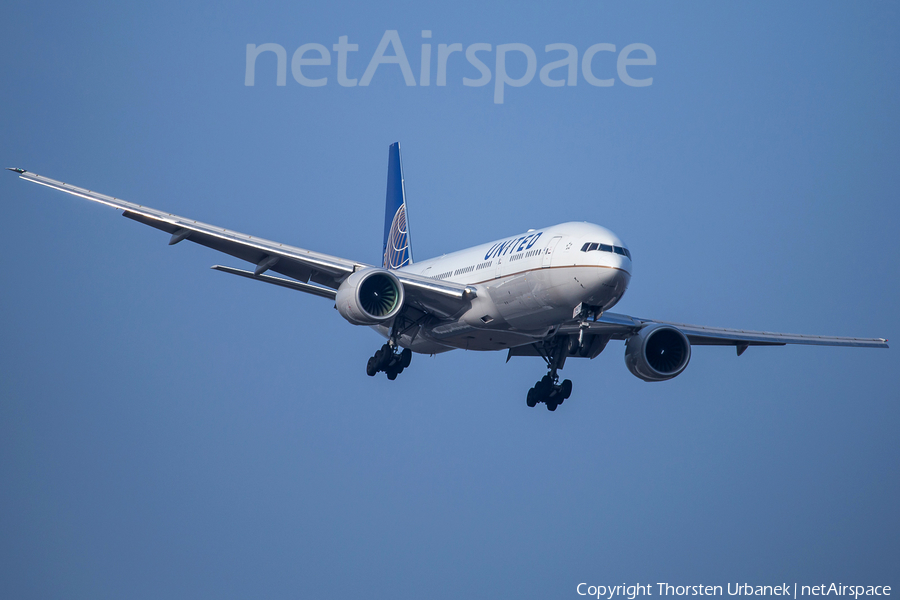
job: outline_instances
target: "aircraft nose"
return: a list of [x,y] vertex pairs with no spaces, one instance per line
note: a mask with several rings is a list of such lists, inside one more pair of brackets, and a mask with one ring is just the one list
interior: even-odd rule
[[631,275],[631,265],[626,263],[628,263],[631,261],[623,261],[623,264],[619,268],[615,270],[617,283],[623,286],[623,288],[627,286],[630,281]]
[[628,272],[624,270],[619,272],[619,279],[620,287],[622,294],[626,290],[630,282],[631,275],[630,270],[630,264]]
[[624,260],[619,261],[613,261],[617,264],[611,264],[601,265],[601,268],[596,269],[598,289],[607,294],[611,293],[618,296],[622,295],[628,287],[628,284],[631,280],[631,266],[630,261]]
[[612,265],[605,268],[601,268],[597,269],[598,275],[598,282],[601,288],[620,296],[627,288],[630,282],[632,265],[630,259],[623,256]]

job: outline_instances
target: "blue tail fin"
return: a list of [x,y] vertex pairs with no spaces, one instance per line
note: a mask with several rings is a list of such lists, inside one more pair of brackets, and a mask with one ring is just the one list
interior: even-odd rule
[[383,253],[383,267],[387,269],[396,269],[413,263],[412,257],[406,208],[406,197],[400,153],[399,141],[390,146],[386,198]]

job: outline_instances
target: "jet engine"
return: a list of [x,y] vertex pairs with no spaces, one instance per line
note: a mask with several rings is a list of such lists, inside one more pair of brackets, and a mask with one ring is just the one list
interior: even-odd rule
[[383,324],[395,317],[401,309],[405,298],[403,285],[395,275],[387,270],[375,268],[367,268],[352,273],[338,288],[335,300],[335,306],[343,318],[356,325],[374,325]]
[[626,365],[632,374],[641,379],[648,382],[668,380],[680,374],[688,365],[691,354],[691,347],[688,339],[681,331],[671,326],[660,324],[653,324],[643,328],[637,333],[629,338],[626,343],[625,358]]

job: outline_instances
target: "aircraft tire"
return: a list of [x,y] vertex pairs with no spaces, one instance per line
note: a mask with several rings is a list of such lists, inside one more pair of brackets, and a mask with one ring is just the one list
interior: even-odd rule
[[411,362],[412,354],[412,350],[407,348],[402,351],[400,355],[400,363],[402,368],[408,368]]
[[390,364],[393,354],[392,350],[388,344],[384,344],[375,354],[376,366],[378,370],[386,370]]
[[393,369],[388,369],[386,372],[387,378],[392,381],[396,379],[398,375],[397,371]]
[[558,405],[555,401],[549,400],[547,400],[546,403],[547,408],[550,412],[555,411]]
[[369,377],[374,376],[378,373],[376,366],[376,358],[371,356],[368,360],[366,368],[366,372]]
[[534,388],[539,395],[545,398],[549,396],[552,390],[553,386],[552,380],[549,375],[545,375],[541,380],[537,382]]
[[530,388],[527,394],[526,403],[528,407],[533,408],[537,405],[537,395],[535,388]]
[[572,382],[567,379],[562,382],[561,387],[561,395],[562,399],[567,399],[570,397],[572,390]]

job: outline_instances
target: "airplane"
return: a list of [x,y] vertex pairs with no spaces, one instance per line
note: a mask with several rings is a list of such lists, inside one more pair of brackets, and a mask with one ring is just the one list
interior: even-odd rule
[[390,144],[381,267],[323,254],[202,223],[64,183],[18,168],[9,169],[25,180],[122,210],[124,216],[170,234],[169,245],[189,240],[255,265],[252,270],[214,264],[215,270],[330,299],[341,316],[352,324],[371,327],[388,340],[367,362],[366,371],[370,377],[382,372],[392,381],[409,366],[413,353],[434,355],[455,349],[507,352],[507,358],[527,356],[542,357],[549,371],[527,392],[526,403],[531,408],[542,402],[552,412],[572,394],[572,381],[558,379],[568,357],[595,359],[612,339],[625,341],[625,363],[630,373],[647,382],[665,381],[682,374],[689,362],[693,345],[734,346],[739,357],[748,347],[793,344],[887,348],[887,339],[816,336],[707,327],[640,318],[608,312],[624,295],[632,274],[632,255],[625,243],[607,228],[584,222],[569,222],[525,232],[420,262],[414,262],[407,217],[405,184],[399,143]]

